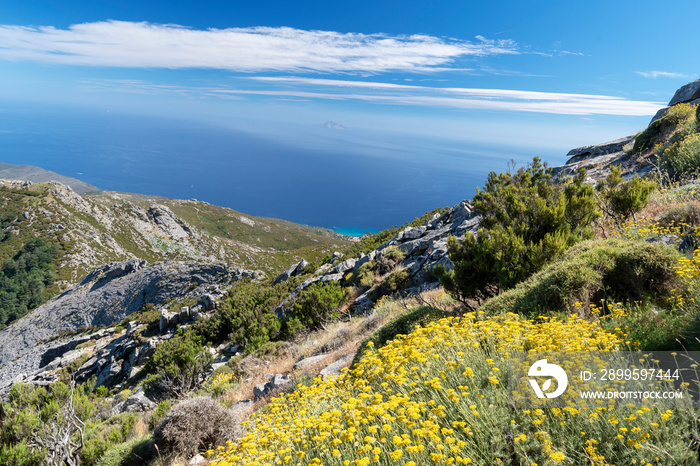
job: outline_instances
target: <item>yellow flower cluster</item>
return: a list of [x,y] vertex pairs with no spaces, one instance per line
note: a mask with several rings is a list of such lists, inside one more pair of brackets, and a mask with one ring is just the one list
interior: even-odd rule
[[[601,319],[612,318],[616,319],[617,318],[624,317],[628,315],[623,303],[617,302],[619,303],[609,303],[598,306],[594,304],[589,304],[589,308],[592,315]],[[574,302],[574,308],[579,309],[584,306],[582,302]]]
[[221,373],[215,374],[207,379],[203,386],[204,389],[215,396],[219,396],[226,392],[230,388],[234,386],[236,382],[235,375],[233,372],[225,372]]
[[689,259],[684,257],[679,260],[679,265],[676,267],[674,267],[676,274],[683,278],[694,279],[700,277],[700,248],[695,250],[693,257]]
[[604,331],[598,322],[589,322],[573,316],[566,319],[542,318],[528,320],[512,314],[494,317],[471,313],[459,318],[442,319],[396,339],[380,349],[370,348],[352,370],[336,378],[318,378],[309,386],[299,385],[296,391],[275,399],[247,424],[247,434],[214,457],[212,464],[219,466],[240,465],[253,466],[290,464],[348,466],[383,464],[413,465],[436,464],[456,465],[471,464],[487,465],[517,462],[521,464],[602,464],[634,460],[641,464],[654,461],[653,441],[667,441],[669,426],[680,425],[678,413],[631,405],[614,413],[607,407],[530,411],[513,409],[508,390],[509,355],[526,351],[612,351],[624,343],[620,333]]
[[621,230],[616,234],[624,238],[640,240],[655,236],[674,235],[677,237],[676,241],[679,242],[681,237],[684,233],[693,229],[690,225],[682,222],[678,224],[673,223],[667,226],[661,224],[649,219],[636,221],[631,219],[623,223]]

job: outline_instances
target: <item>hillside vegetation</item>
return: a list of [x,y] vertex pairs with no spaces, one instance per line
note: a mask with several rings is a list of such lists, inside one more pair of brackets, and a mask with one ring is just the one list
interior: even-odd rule
[[7,181],[0,189],[2,240],[0,244],[0,262],[12,258],[31,239],[37,237],[58,248],[54,263],[59,288],[75,282],[95,267],[111,261],[139,258],[149,261],[178,260],[223,261],[246,268],[258,269],[271,274],[278,273],[291,261],[303,257],[315,260],[339,248],[343,249],[349,244],[346,238],[329,230],[299,225],[281,220],[258,218],[198,201],[182,201],[119,193],[103,193],[79,197],[67,187],[53,183],[31,184]]

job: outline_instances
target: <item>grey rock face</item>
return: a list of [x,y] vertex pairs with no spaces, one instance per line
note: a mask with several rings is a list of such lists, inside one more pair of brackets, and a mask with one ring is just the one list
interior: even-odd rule
[[294,364],[293,369],[296,370],[303,370],[316,364],[322,361],[327,358],[327,354],[320,354],[322,355],[313,356],[303,359]]
[[157,204],[150,207],[148,214],[154,221],[157,226],[162,230],[162,232],[174,239],[183,239],[188,237],[188,235],[192,230],[190,226],[182,220],[177,217],[168,207]]
[[144,412],[156,408],[156,403],[148,398],[145,394],[142,389],[140,389],[128,398],[123,407],[124,412]]
[[628,144],[634,140],[635,134],[604,143],[580,147],[571,150],[566,156],[571,158],[565,164],[577,163],[587,159],[604,155],[622,152],[624,146]]
[[337,375],[341,373],[341,369],[348,367],[354,358],[354,354],[346,356],[327,366],[327,367],[320,371],[320,375],[326,377],[332,375]]
[[[225,287],[248,272],[225,264],[203,264],[192,262],[165,262],[149,265],[139,259],[100,266],[90,273],[77,285],[0,331],[0,392],[19,374],[32,374],[90,338],[81,336],[46,343],[60,334],[72,332],[83,326],[108,326],[122,321],[128,315],[139,310],[147,303],[158,305],[168,299],[175,298],[197,297],[209,291],[212,284]],[[113,375],[116,366],[103,376],[108,382]],[[193,283],[200,285],[192,289]]]
[[287,281],[291,277],[299,275],[303,270],[303,269],[310,264],[303,258],[299,263],[293,265],[281,274],[273,281],[273,285],[279,283],[283,281]]
[[673,97],[670,101],[668,105],[669,107],[675,105],[679,103],[689,102],[700,98],[700,79],[695,81],[687,84],[678,89],[675,93]]
[[358,259],[352,258],[344,261],[335,266],[329,273],[335,274],[336,273],[343,274],[348,271],[353,269]]
[[264,383],[256,385],[254,387],[253,393],[255,398],[259,398],[264,396],[268,394],[269,392],[269,388],[270,388],[268,383]]

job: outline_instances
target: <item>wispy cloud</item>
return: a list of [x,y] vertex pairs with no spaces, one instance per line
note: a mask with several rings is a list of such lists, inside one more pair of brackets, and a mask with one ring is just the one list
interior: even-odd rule
[[636,73],[646,78],[657,78],[661,77],[670,78],[690,78],[691,76],[687,74],[681,73],[670,72],[662,71],[637,71]]
[[577,115],[590,115],[595,114],[637,116],[652,115],[665,104],[659,102],[637,101],[612,96],[499,89],[484,89],[422,86],[392,83],[299,77],[249,77],[245,81],[255,81],[265,85],[254,89],[249,85],[237,87],[175,88],[131,81],[103,81],[92,85],[130,92],[137,92],[142,89],[146,92],[189,93],[193,95],[226,97],[265,96],[278,99],[289,98],[341,101],[361,101],[379,104],[448,108],[463,110],[492,110]]
[[385,34],[367,34],[265,27],[196,30],[176,25],[165,25],[140,22],[107,21],[74,25],[65,30],[52,27],[30,27],[0,24],[0,59],[29,60],[61,64],[96,66],[150,68],[198,68],[221,69],[243,72],[277,71],[294,72],[342,72],[375,73],[390,71],[432,71],[449,69],[458,58],[518,53],[517,44],[508,40],[490,40],[478,35],[474,42],[423,35],[393,36]]

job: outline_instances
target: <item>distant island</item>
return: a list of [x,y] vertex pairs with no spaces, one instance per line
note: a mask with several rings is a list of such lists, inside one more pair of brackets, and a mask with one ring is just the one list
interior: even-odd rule
[[348,128],[344,126],[332,121],[327,121],[327,122],[319,124],[318,126],[322,128],[328,129],[341,130],[345,130]]

